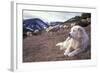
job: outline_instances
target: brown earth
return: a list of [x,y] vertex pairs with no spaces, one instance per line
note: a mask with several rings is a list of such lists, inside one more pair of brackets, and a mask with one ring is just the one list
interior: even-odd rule
[[[64,56],[64,54],[63,56],[64,51],[61,51],[58,46],[57,48],[55,45],[60,42],[64,41],[68,36],[68,34],[70,30],[70,28],[66,29],[62,28],[62,29],[57,30],[59,31],[52,31],[48,32],[44,31],[40,34],[31,36],[31,37],[24,38],[23,41],[23,62],[34,62],[49,61],[60,61],[67,60],[65,61],[70,60],[80,60],[91,59],[91,52],[90,47],[91,49],[90,44],[88,47],[86,51],[79,54],[73,57]],[[86,30],[90,38],[90,25],[84,28],[86,29]]]

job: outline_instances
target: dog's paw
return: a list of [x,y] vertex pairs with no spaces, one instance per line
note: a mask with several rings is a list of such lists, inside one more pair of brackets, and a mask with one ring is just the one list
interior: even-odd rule
[[55,45],[58,46],[58,44]]
[[61,43],[57,43],[56,46],[61,46],[63,44]]
[[65,56],[67,56],[69,54],[65,52],[64,55]]
[[69,53],[68,56],[71,57],[75,56],[75,54],[71,53]]
[[56,46],[60,46],[59,42],[58,44],[57,42]]

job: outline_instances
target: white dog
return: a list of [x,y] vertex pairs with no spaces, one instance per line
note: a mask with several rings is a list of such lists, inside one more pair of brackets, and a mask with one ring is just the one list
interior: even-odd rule
[[[61,43],[56,44],[56,46],[60,46],[60,50],[65,50],[64,55],[67,56],[74,56],[83,51],[87,48],[89,42],[89,38],[84,28],[80,26],[76,25],[78,26],[74,26],[72,27],[68,37],[64,42],[59,42]],[[73,51],[72,52],[72,50],[73,50]]]

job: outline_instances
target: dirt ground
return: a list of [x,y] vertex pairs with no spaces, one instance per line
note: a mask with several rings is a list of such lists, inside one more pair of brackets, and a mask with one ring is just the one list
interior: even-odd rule
[[[63,28],[57,31],[49,32],[47,32],[44,31],[40,34],[31,36],[31,37],[24,38],[23,41],[23,62],[34,62],[49,61],[62,61],[67,60],[65,61],[70,60],[80,60],[91,59],[91,51],[90,47],[91,49],[90,44],[88,47],[86,51],[79,54],[73,57],[64,56],[64,54],[63,56],[64,51],[61,51],[58,46],[57,48],[55,45],[59,42],[61,42],[65,40],[68,36],[68,34],[70,30],[70,28],[66,29]],[[90,25],[86,27],[85,28],[90,38],[91,33],[90,35],[90,33]]]

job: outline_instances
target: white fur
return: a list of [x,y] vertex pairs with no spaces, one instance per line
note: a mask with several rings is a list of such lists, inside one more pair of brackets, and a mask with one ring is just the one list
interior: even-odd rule
[[[63,42],[57,43],[56,46],[60,46],[61,51],[62,50],[65,50],[64,55],[67,56],[74,56],[83,51],[87,48],[88,44],[89,38],[84,28],[80,26],[73,26],[71,29],[71,30],[69,34],[70,34],[68,38]],[[73,51],[70,50],[74,49],[73,50]]]

